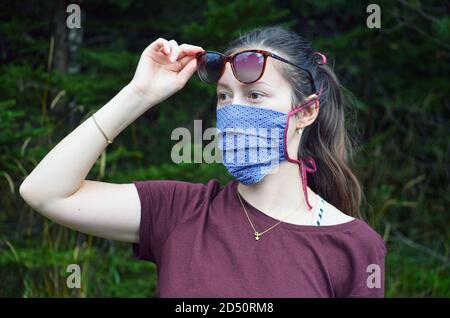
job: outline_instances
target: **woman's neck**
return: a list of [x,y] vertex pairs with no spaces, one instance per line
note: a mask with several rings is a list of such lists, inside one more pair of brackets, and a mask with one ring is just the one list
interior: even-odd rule
[[[239,183],[238,188],[239,192],[246,201],[259,210],[275,218],[280,219],[286,216],[286,213],[298,209],[301,215],[310,215],[311,213],[307,206],[302,186],[302,181],[299,165],[285,161],[279,165],[275,171],[265,176],[263,180],[253,185],[246,185]],[[314,208],[316,203],[316,194],[307,186],[308,198],[309,202]]]

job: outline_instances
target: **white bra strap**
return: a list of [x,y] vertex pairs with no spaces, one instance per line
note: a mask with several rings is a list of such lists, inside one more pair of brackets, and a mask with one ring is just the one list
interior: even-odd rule
[[326,205],[326,201],[317,194],[317,202],[314,211],[314,215],[312,221],[312,225],[319,226],[323,223],[324,215],[326,208],[325,210]]

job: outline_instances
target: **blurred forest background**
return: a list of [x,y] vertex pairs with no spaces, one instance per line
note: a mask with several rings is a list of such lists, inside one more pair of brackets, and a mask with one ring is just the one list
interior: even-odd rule
[[[157,38],[175,39],[179,44],[188,43],[219,51],[241,32],[263,25],[285,25],[312,41],[314,47],[328,56],[356,111],[348,122],[348,129],[358,143],[353,167],[363,184],[366,200],[363,207],[367,222],[384,237],[388,248],[386,268],[386,297],[450,297],[449,255],[449,113],[449,2],[441,0],[380,0],[376,2],[381,7],[381,29],[369,29],[366,24],[368,2],[336,0],[323,1],[305,0],[192,1],[158,0],[147,1],[119,0],[72,1],[82,8],[82,28],[69,30],[66,25],[68,1],[2,1],[0,8],[0,297],[153,297],[156,280],[154,264],[134,260],[129,245],[91,237],[64,228],[42,217],[25,204],[18,193],[19,185],[37,164],[54,146],[130,81],[142,50]],[[215,178],[225,184],[231,178],[220,164],[173,164],[170,158],[171,147],[177,142],[169,139],[175,127],[193,127],[194,119],[205,119],[204,129],[215,124],[215,88],[202,84],[195,75],[182,91],[146,113],[123,132],[99,159],[87,179],[121,183],[149,179],[173,179],[202,182]],[[80,264],[82,271],[81,289],[67,289],[66,284],[66,266],[72,263]]]

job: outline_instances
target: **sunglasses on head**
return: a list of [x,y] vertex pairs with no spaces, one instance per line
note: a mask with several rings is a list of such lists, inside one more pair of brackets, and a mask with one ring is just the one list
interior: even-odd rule
[[252,49],[238,52],[228,56],[215,51],[205,51],[201,52],[196,55],[197,63],[197,73],[201,81],[209,84],[218,82],[224,71],[226,63],[230,62],[232,71],[236,79],[243,83],[248,84],[256,82],[263,76],[265,69],[267,57],[271,57],[282,62],[287,63],[304,71],[307,73],[310,79],[313,91],[314,93],[316,90],[312,76],[308,70],[293,63],[273,53],[263,50],[256,50]]

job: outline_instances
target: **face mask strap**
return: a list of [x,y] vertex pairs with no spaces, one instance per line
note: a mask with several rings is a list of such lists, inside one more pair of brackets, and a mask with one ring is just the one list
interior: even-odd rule
[[[292,158],[289,156],[287,144],[287,134],[289,126],[290,118],[305,108],[317,103],[319,103],[319,97],[321,96],[322,92],[323,85],[322,84],[316,97],[310,100],[291,111],[287,115],[286,123],[284,133],[284,148],[286,156],[287,161],[298,164],[301,174],[303,191],[308,208],[310,210],[313,208],[310,204],[308,199],[307,186],[307,173],[313,173],[317,171],[316,163],[313,158],[309,157],[307,158],[303,158],[300,160]],[[306,165],[307,162],[310,166]]]

